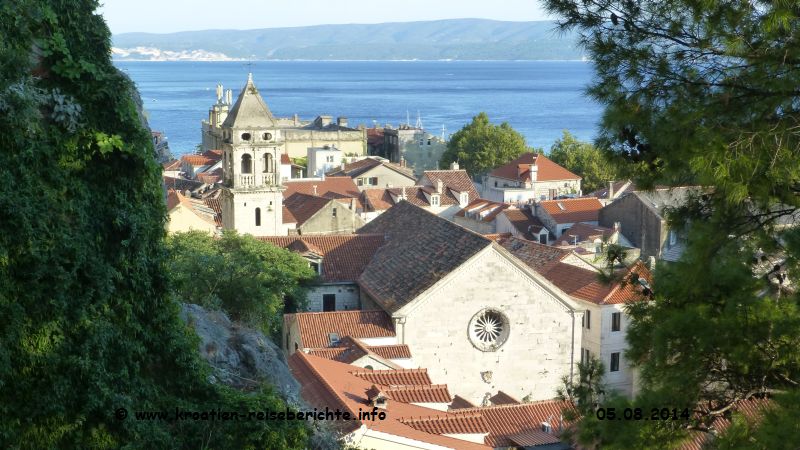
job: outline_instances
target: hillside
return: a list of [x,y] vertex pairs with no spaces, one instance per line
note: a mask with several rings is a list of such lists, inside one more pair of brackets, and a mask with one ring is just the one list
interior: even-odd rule
[[551,21],[521,22],[507,22],[478,19],[455,19],[436,21],[372,24],[325,25],[289,28],[276,28],[249,30],[215,30],[193,31],[164,34],[138,33],[126,33],[113,36],[114,59],[174,60],[279,59],[335,60],[404,60],[408,59],[431,60],[451,59],[458,60],[536,60],[581,59],[583,52],[575,46],[575,36],[571,34],[562,35]]

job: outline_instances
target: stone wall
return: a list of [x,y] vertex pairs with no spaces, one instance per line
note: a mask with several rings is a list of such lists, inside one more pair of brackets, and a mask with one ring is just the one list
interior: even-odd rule
[[307,296],[307,311],[312,312],[323,312],[323,295],[328,294],[334,294],[336,297],[336,311],[359,309],[359,287],[354,283],[332,284],[318,285],[309,289]]
[[304,235],[337,234],[349,234],[354,232],[365,224],[365,221],[358,215],[356,211],[337,201],[330,201],[309,219],[296,229],[298,233]]
[[649,208],[642,203],[639,198],[634,195],[627,195],[602,208],[599,213],[599,225],[604,227],[613,228],[615,222],[619,222],[621,226],[621,232],[630,242],[633,246],[641,249],[641,259],[647,259],[650,255],[659,258],[664,244],[668,236],[666,223]]

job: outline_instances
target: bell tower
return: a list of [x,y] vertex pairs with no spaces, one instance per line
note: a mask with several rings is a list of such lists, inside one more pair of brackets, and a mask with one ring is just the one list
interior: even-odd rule
[[221,201],[224,229],[234,229],[241,233],[257,236],[286,235],[288,231],[282,220],[282,192],[285,188],[282,184],[280,176],[280,160],[283,149],[281,131],[276,125],[275,119],[254,84],[252,74],[249,74],[247,82],[222,124],[223,152],[223,183]]

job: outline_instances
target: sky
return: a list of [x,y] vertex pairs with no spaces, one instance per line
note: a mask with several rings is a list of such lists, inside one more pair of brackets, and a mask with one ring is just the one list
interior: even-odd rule
[[163,33],[211,29],[244,29],[289,27],[328,24],[400,22],[461,18],[477,18],[512,21],[528,21],[549,19],[537,0],[504,0],[495,2],[484,0],[405,0],[397,2],[387,2],[360,0],[297,0],[290,2],[277,2],[273,0],[100,0],[103,4],[99,10],[108,23],[112,33],[140,32]]

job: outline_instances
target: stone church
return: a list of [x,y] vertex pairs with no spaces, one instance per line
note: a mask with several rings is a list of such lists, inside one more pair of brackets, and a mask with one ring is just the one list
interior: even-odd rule
[[[270,115],[271,126],[276,129],[280,129],[281,140],[284,144],[283,152],[293,158],[299,158],[306,157],[308,148],[315,148],[334,147],[347,155],[365,155],[367,151],[367,131],[365,127],[353,128],[349,127],[347,117],[338,117],[334,121],[333,116],[321,115],[310,121],[301,120],[297,114],[290,118],[281,118]],[[232,104],[232,91],[223,89],[223,85],[217,85],[217,102],[210,107],[207,120],[202,120],[202,151],[221,149],[226,142],[225,127],[228,115],[233,113],[236,105]]]

